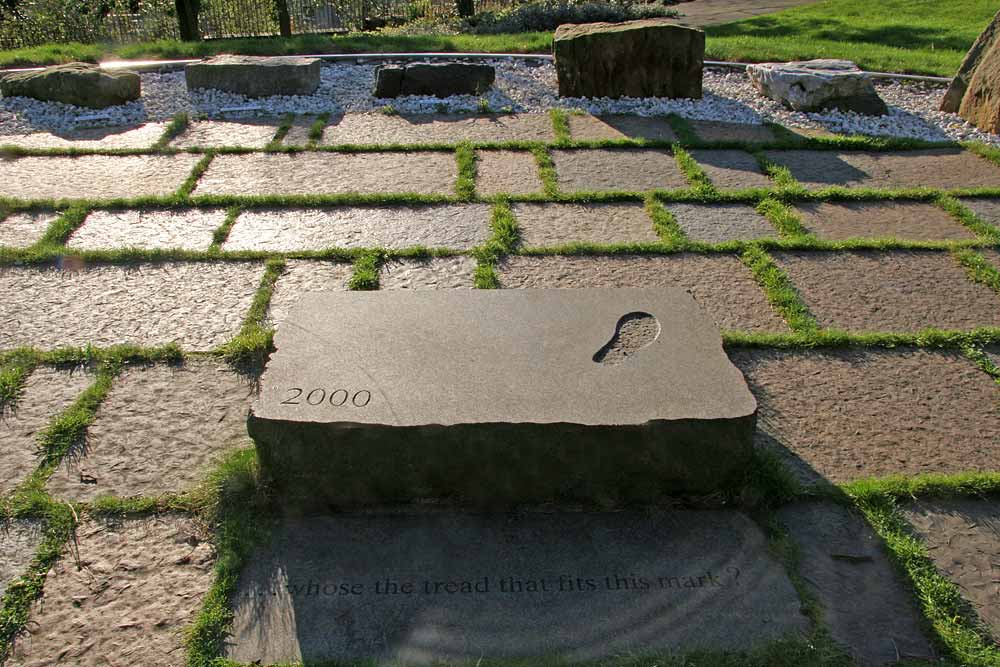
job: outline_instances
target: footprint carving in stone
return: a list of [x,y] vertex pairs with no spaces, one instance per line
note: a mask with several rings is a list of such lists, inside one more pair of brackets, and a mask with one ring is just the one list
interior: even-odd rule
[[613,337],[599,350],[593,355],[593,361],[606,365],[619,365],[655,341],[659,336],[661,329],[659,322],[654,316],[648,313],[636,311],[625,314],[618,320]]

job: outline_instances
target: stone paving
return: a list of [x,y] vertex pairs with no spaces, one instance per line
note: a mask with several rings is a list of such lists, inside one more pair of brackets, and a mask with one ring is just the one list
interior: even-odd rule
[[[36,567],[45,573],[42,594],[26,603],[27,620],[4,665],[185,665],[184,630],[193,624],[214,579],[218,537],[197,505],[210,472],[251,445],[244,424],[260,368],[225,361],[219,348],[261,328],[282,327],[303,293],[364,287],[387,290],[678,287],[688,290],[725,333],[727,354],[744,374],[759,406],[755,446],[807,488],[890,477],[1000,472],[1000,387],[982,358],[1000,360],[1000,167],[967,149],[832,150],[787,142],[775,128],[695,121],[689,127],[701,143],[684,146],[694,165],[668,145],[686,134],[671,119],[567,114],[562,129],[548,114],[418,117],[380,113],[331,117],[317,146],[306,148],[315,117],[295,119],[279,151],[272,143],[284,119],[250,122],[195,121],[163,150],[139,154],[159,141],[165,126],[146,126],[121,134],[11,138],[0,167],[0,379],[22,354],[39,357],[0,412],[0,508],[34,497],[76,519],[75,533],[51,562],[32,564],[51,516],[28,509],[0,525],[0,592]],[[939,657],[942,643],[875,530],[846,505],[801,499],[770,513],[800,553],[796,567],[834,642],[861,665]],[[1000,636],[997,590],[998,510],[996,500],[919,498],[900,504],[899,514],[926,549],[931,571],[955,585],[988,636]],[[92,418],[53,465],[44,465],[38,438],[75,409],[90,409]],[[216,654],[257,660],[245,602],[229,601],[243,624]],[[140,358],[114,368],[101,366],[96,357],[123,343]],[[153,347],[175,344],[186,356],[174,363],[146,359]],[[785,626],[799,635],[810,625],[793,596]],[[111,384],[97,405],[73,405],[101,377]],[[127,149],[130,154],[36,154],[47,149]],[[293,606],[260,606],[294,631]],[[126,500],[146,509],[119,513],[105,509]],[[348,625],[351,619],[323,617],[309,622]],[[73,356],[93,363],[56,364]],[[339,563],[335,548],[322,556]]]

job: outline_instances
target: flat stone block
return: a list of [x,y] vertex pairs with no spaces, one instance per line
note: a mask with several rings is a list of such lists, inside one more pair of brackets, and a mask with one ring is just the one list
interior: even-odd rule
[[899,579],[885,552],[881,542],[859,513],[845,507],[829,503],[797,503],[780,508],[778,518],[800,550],[799,567],[804,582],[822,606],[824,623],[833,638],[854,658],[855,664],[872,667],[893,664],[909,659],[930,662],[936,659],[935,651],[920,629],[923,623],[917,602]]
[[[744,649],[789,635],[809,632],[797,596],[782,567],[768,551],[765,535],[747,516],[729,511],[679,511],[658,513],[530,514],[507,517],[455,514],[412,516],[345,516],[286,521],[276,528],[271,541],[252,556],[238,583],[232,639],[225,656],[239,662],[352,661],[366,659],[389,664],[456,664],[496,658],[547,658],[577,664],[630,652]],[[325,591],[343,590],[345,594],[321,594]]]
[[225,54],[187,65],[184,70],[188,89],[208,88],[251,97],[310,95],[319,87],[321,78],[321,60],[317,58],[295,57],[258,57]]
[[353,267],[351,263],[316,260],[301,260],[291,259],[286,261],[285,270],[278,279],[269,305],[268,318],[272,326],[279,326],[284,320],[302,295],[312,292],[323,292],[344,290],[348,289],[348,283],[353,274]]
[[674,216],[678,224],[690,239],[707,243],[720,243],[737,240],[751,240],[776,237],[780,235],[767,219],[750,206],[735,204],[684,204],[672,203],[665,206]]
[[572,139],[577,141],[602,140],[639,139],[657,141],[674,141],[677,137],[666,117],[648,117],[624,115],[612,115],[594,116],[587,114],[571,114],[567,117]]
[[558,178],[559,189],[565,192],[586,191],[645,191],[659,189],[680,189],[689,187],[689,183],[677,164],[670,150],[664,149],[576,149],[551,151]]
[[76,399],[93,381],[93,375],[81,369],[73,371],[40,367],[35,369],[27,379],[18,399],[14,405],[0,403],[0,490],[0,496],[10,493],[33,472],[40,464],[36,435],[48,426],[52,420],[73,403]]
[[821,326],[858,331],[916,332],[930,327],[962,330],[1000,326],[1000,298],[988,286],[970,281],[965,269],[946,251],[860,251],[808,252],[773,253],[774,259],[787,273]]
[[25,248],[31,246],[42,238],[52,223],[59,218],[59,213],[50,211],[41,211],[37,212],[14,213],[0,220],[0,246],[19,248]]
[[514,212],[519,225],[522,247],[551,247],[577,242],[597,244],[608,244],[641,242],[656,243],[662,241],[653,227],[652,220],[641,203],[590,204],[559,204],[526,203],[514,205]]
[[752,154],[739,150],[693,150],[689,152],[717,189],[722,190],[739,190],[755,188],[771,188],[775,185],[761,169],[757,160]]
[[996,470],[1000,464],[1000,454],[992,444],[1000,437],[1000,420],[996,408],[1000,390],[991,378],[957,352],[904,349],[891,350],[820,350],[804,352],[769,350],[730,349],[729,356],[742,369],[760,405],[757,445],[779,453],[799,479],[808,484],[821,480],[843,483],[865,478],[892,475],[946,474]]
[[75,539],[45,577],[43,596],[33,605],[23,634],[19,636],[5,665],[31,667],[61,663],[92,667],[121,664],[172,666],[184,663],[184,630],[193,622],[212,583],[215,555],[206,530],[198,521],[175,513],[140,519],[86,520],[75,529]]
[[717,489],[738,480],[749,457],[756,405],[741,377],[722,352],[720,333],[683,290],[420,291],[408,294],[396,291],[314,294],[303,297],[275,338],[275,349],[262,379],[262,391],[247,420],[263,466],[280,499],[308,507],[439,496],[458,497],[489,505],[544,501],[560,498],[656,498],[668,493]]
[[100,109],[121,105],[140,98],[141,90],[141,78],[137,73],[122,69],[104,69],[92,64],[75,62],[44,68],[38,71],[31,70],[8,73],[0,80],[0,92],[5,97],[25,97],[43,101]]
[[414,259],[392,260],[383,265],[380,275],[380,289],[392,290],[399,289],[474,289],[474,274],[477,263],[475,259],[467,256],[456,256],[425,259]]
[[922,500],[903,508],[904,515],[920,535],[940,572],[958,586],[964,598],[973,605],[980,618],[995,637],[1000,636],[1000,607],[998,603],[998,583],[1000,579],[1000,561],[995,557],[1000,551],[1000,507],[995,500],[973,499],[950,499],[946,500]]
[[413,144],[477,142],[534,141],[551,141],[555,139],[551,119],[548,114],[503,114],[481,115],[459,114],[409,114],[389,115],[382,113],[363,113],[359,114],[347,114],[335,119],[326,127],[322,142],[326,145],[359,144]]
[[765,156],[774,163],[788,167],[794,178],[808,189],[820,189],[832,186],[886,188],[908,188],[925,187],[947,189],[982,187],[1000,187],[1000,168],[970,152],[957,149],[929,149],[923,150],[888,152],[843,152],[796,150],[784,151],[766,151]]
[[180,154],[165,156],[122,156],[94,155],[75,157],[51,156],[32,156],[0,161],[0,196],[26,200],[45,199],[102,199],[133,198],[143,196],[168,196],[174,194],[189,176],[201,156],[192,154]]
[[414,95],[446,98],[455,95],[480,95],[486,93],[491,87],[495,79],[495,67],[482,63],[458,62],[447,63],[420,63],[401,65],[387,65],[376,68],[376,82],[373,94],[375,98],[391,98]]
[[296,154],[267,154],[221,155],[215,158],[196,188],[195,194],[252,195],[338,194],[353,193],[375,194],[382,193],[453,194],[458,167],[452,153],[421,152],[415,153],[395,152],[365,153],[304,152]]
[[724,142],[728,141],[739,142],[766,143],[775,141],[774,131],[768,125],[758,124],[739,123],[699,120],[687,120],[688,123],[701,140],[711,142]]
[[92,344],[102,346],[126,343],[148,346],[162,345],[173,342],[190,351],[211,350],[237,334],[259,284],[263,269],[262,264],[249,262],[187,262],[84,266],[68,259],[59,268],[9,267],[0,269],[0,285],[8,297],[0,301],[0,317],[9,324],[0,331],[0,349],[28,346],[47,348]]
[[477,151],[477,168],[476,188],[477,194],[483,197],[505,194],[520,195],[541,193],[544,188],[538,172],[538,165],[533,154],[526,151]]
[[67,243],[69,247],[84,250],[106,250],[123,248],[207,250],[212,243],[214,231],[225,222],[227,212],[223,209],[171,209],[167,210],[97,210],[88,215],[83,225],[74,232]]
[[177,148],[210,147],[240,147],[263,148],[272,141],[282,123],[282,119],[268,120],[218,121],[212,120],[192,122],[185,131],[171,142],[171,146]]
[[498,267],[501,285],[508,288],[678,287],[688,290],[721,329],[766,332],[788,332],[787,326],[772,310],[765,296],[746,267],[733,255],[671,254],[664,256],[640,255],[591,256],[507,257]]
[[240,215],[223,247],[226,251],[255,250],[277,252],[284,251],[319,250],[332,247],[347,248],[408,248],[419,246],[459,249],[468,249],[483,242],[490,237],[490,206],[483,204],[466,205],[371,207],[349,207],[297,210],[293,209],[251,210]]
[[929,203],[880,201],[882,202],[807,202],[796,206],[806,229],[820,238],[832,240],[843,240],[855,238],[890,238],[910,240],[972,240],[976,238],[972,232],[941,209]]
[[254,393],[252,384],[220,361],[193,359],[179,366],[162,365],[131,368],[118,378],[88,430],[85,449],[68,455],[46,485],[53,497],[80,502],[91,501],[102,494],[120,497],[151,496],[189,491],[229,452],[248,443],[244,418]]
[[984,221],[994,226],[1000,226],[1000,200],[987,198],[964,198],[959,201],[969,208],[980,218]]
[[102,149],[149,149],[162,137],[166,129],[166,123],[148,123],[137,127],[127,128],[120,127],[106,128],[85,128],[64,132],[40,132],[23,135],[8,135],[0,136],[0,145],[11,145],[23,148],[37,149],[56,148],[73,148],[87,150]]
[[43,539],[43,527],[41,522],[32,520],[9,520],[0,525],[0,597],[1,599],[9,584],[26,573]]

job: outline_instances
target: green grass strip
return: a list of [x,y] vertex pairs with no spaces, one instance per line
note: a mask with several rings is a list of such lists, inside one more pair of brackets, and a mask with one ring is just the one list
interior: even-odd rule
[[287,113],[283,118],[282,122],[277,129],[274,135],[265,148],[266,152],[274,151],[281,146],[284,140],[294,123],[295,115],[291,113]]
[[308,141],[309,145],[315,145],[322,141],[326,127],[329,121],[330,115],[327,113],[323,113],[317,117],[310,127],[308,134]]
[[970,209],[955,197],[947,195],[940,195],[933,202],[980,238],[991,243],[1000,243],[1000,230],[980,218]]
[[773,162],[767,158],[762,150],[756,149],[750,151],[757,160],[761,170],[773,180],[780,191],[784,194],[801,195],[806,193],[806,189],[795,179],[790,170],[786,167]]
[[501,199],[492,207],[490,224],[492,233],[491,238],[484,244],[472,250],[472,255],[478,261],[474,274],[474,284],[477,289],[496,289],[500,288],[499,277],[496,271],[496,266],[501,256],[515,252],[520,242],[520,235],[516,218],[508,201]]
[[1000,367],[995,360],[980,347],[974,345],[970,345],[963,349],[966,356],[984,372],[991,376],[1000,385]]
[[673,130],[680,144],[685,145],[699,145],[703,143],[688,120],[680,115],[674,114],[670,114],[667,118],[668,122]]
[[267,324],[267,314],[276,284],[279,278],[285,272],[286,264],[283,259],[272,259],[267,261],[261,281],[240,331],[234,338],[221,346],[216,352],[235,365],[260,363],[272,348],[274,331]]
[[963,350],[970,345],[976,346],[1000,344],[1000,328],[981,328],[967,331],[928,329],[913,333],[878,332],[854,333],[827,329],[788,333],[756,333],[733,331],[723,331],[723,341],[727,348],[746,347],[785,349],[811,349],[820,347],[835,348],[896,348],[905,346],[922,348]]
[[970,279],[974,282],[986,285],[1000,294],[1000,271],[981,254],[969,249],[956,249],[951,252],[955,258],[965,269]]
[[380,281],[380,269],[385,255],[377,250],[358,255],[353,264],[353,273],[348,283],[349,290],[364,291],[378,290]]
[[222,245],[227,241],[232,228],[241,213],[244,209],[238,206],[232,206],[227,209],[226,216],[222,224],[213,233],[212,242],[209,249],[209,253],[214,253],[221,252]]
[[997,166],[1000,166],[1000,148],[976,141],[972,142],[962,142],[961,146]]
[[38,364],[38,359],[31,349],[19,349],[5,355],[0,360],[0,419],[8,413],[14,410],[23,390],[24,384],[31,373]]
[[542,182],[545,196],[550,197],[558,197],[559,193],[558,179],[551,153],[547,148],[537,146],[531,149],[535,159],[538,170],[539,177]]
[[712,196],[718,193],[711,180],[690,153],[678,145],[673,145],[673,152],[676,162],[696,192],[705,196]]
[[801,298],[797,290],[785,272],[781,270],[766,251],[759,247],[751,245],[741,256],[741,260],[749,268],[757,282],[764,290],[770,303],[780,316],[784,318],[793,332],[809,334],[818,331],[818,324]]
[[567,145],[572,143],[572,139],[568,115],[565,110],[554,108],[549,110],[549,114],[551,119],[556,145]]
[[43,249],[49,247],[63,247],[70,237],[84,222],[92,209],[86,206],[80,205],[71,207],[51,223],[45,233],[32,248],[37,249]]
[[471,144],[461,143],[455,149],[455,154],[458,170],[458,176],[455,187],[455,191],[459,199],[469,201],[475,198],[476,179],[477,175],[477,155]]
[[645,210],[652,220],[654,229],[665,244],[683,246],[687,244],[688,240],[687,236],[679,224],[675,216],[655,197],[650,194],[644,202]]
[[163,134],[153,146],[151,150],[158,151],[162,151],[166,149],[173,140],[183,134],[190,124],[190,116],[185,112],[176,113],[166,127]]
[[803,226],[794,209],[775,197],[769,196],[760,201],[756,208],[757,212],[766,217],[779,232],[782,237],[799,239],[805,237],[812,237]]
[[198,182],[207,170],[213,159],[216,153],[210,151],[206,153],[202,159],[197,163],[188,177],[178,190],[177,198],[184,200],[190,197],[196,187]]

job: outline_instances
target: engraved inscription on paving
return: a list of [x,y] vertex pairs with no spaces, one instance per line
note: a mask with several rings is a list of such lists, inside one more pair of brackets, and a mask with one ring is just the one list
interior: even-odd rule
[[337,389],[328,390],[322,387],[312,388],[291,387],[286,390],[286,398],[280,402],[284,405],[300,405],[304,404],[314,406],[329,405],[335,407],[356,407],[361,408],[366,406],[370,403],[372,396],[371,390],[363,389],[359,390]]

